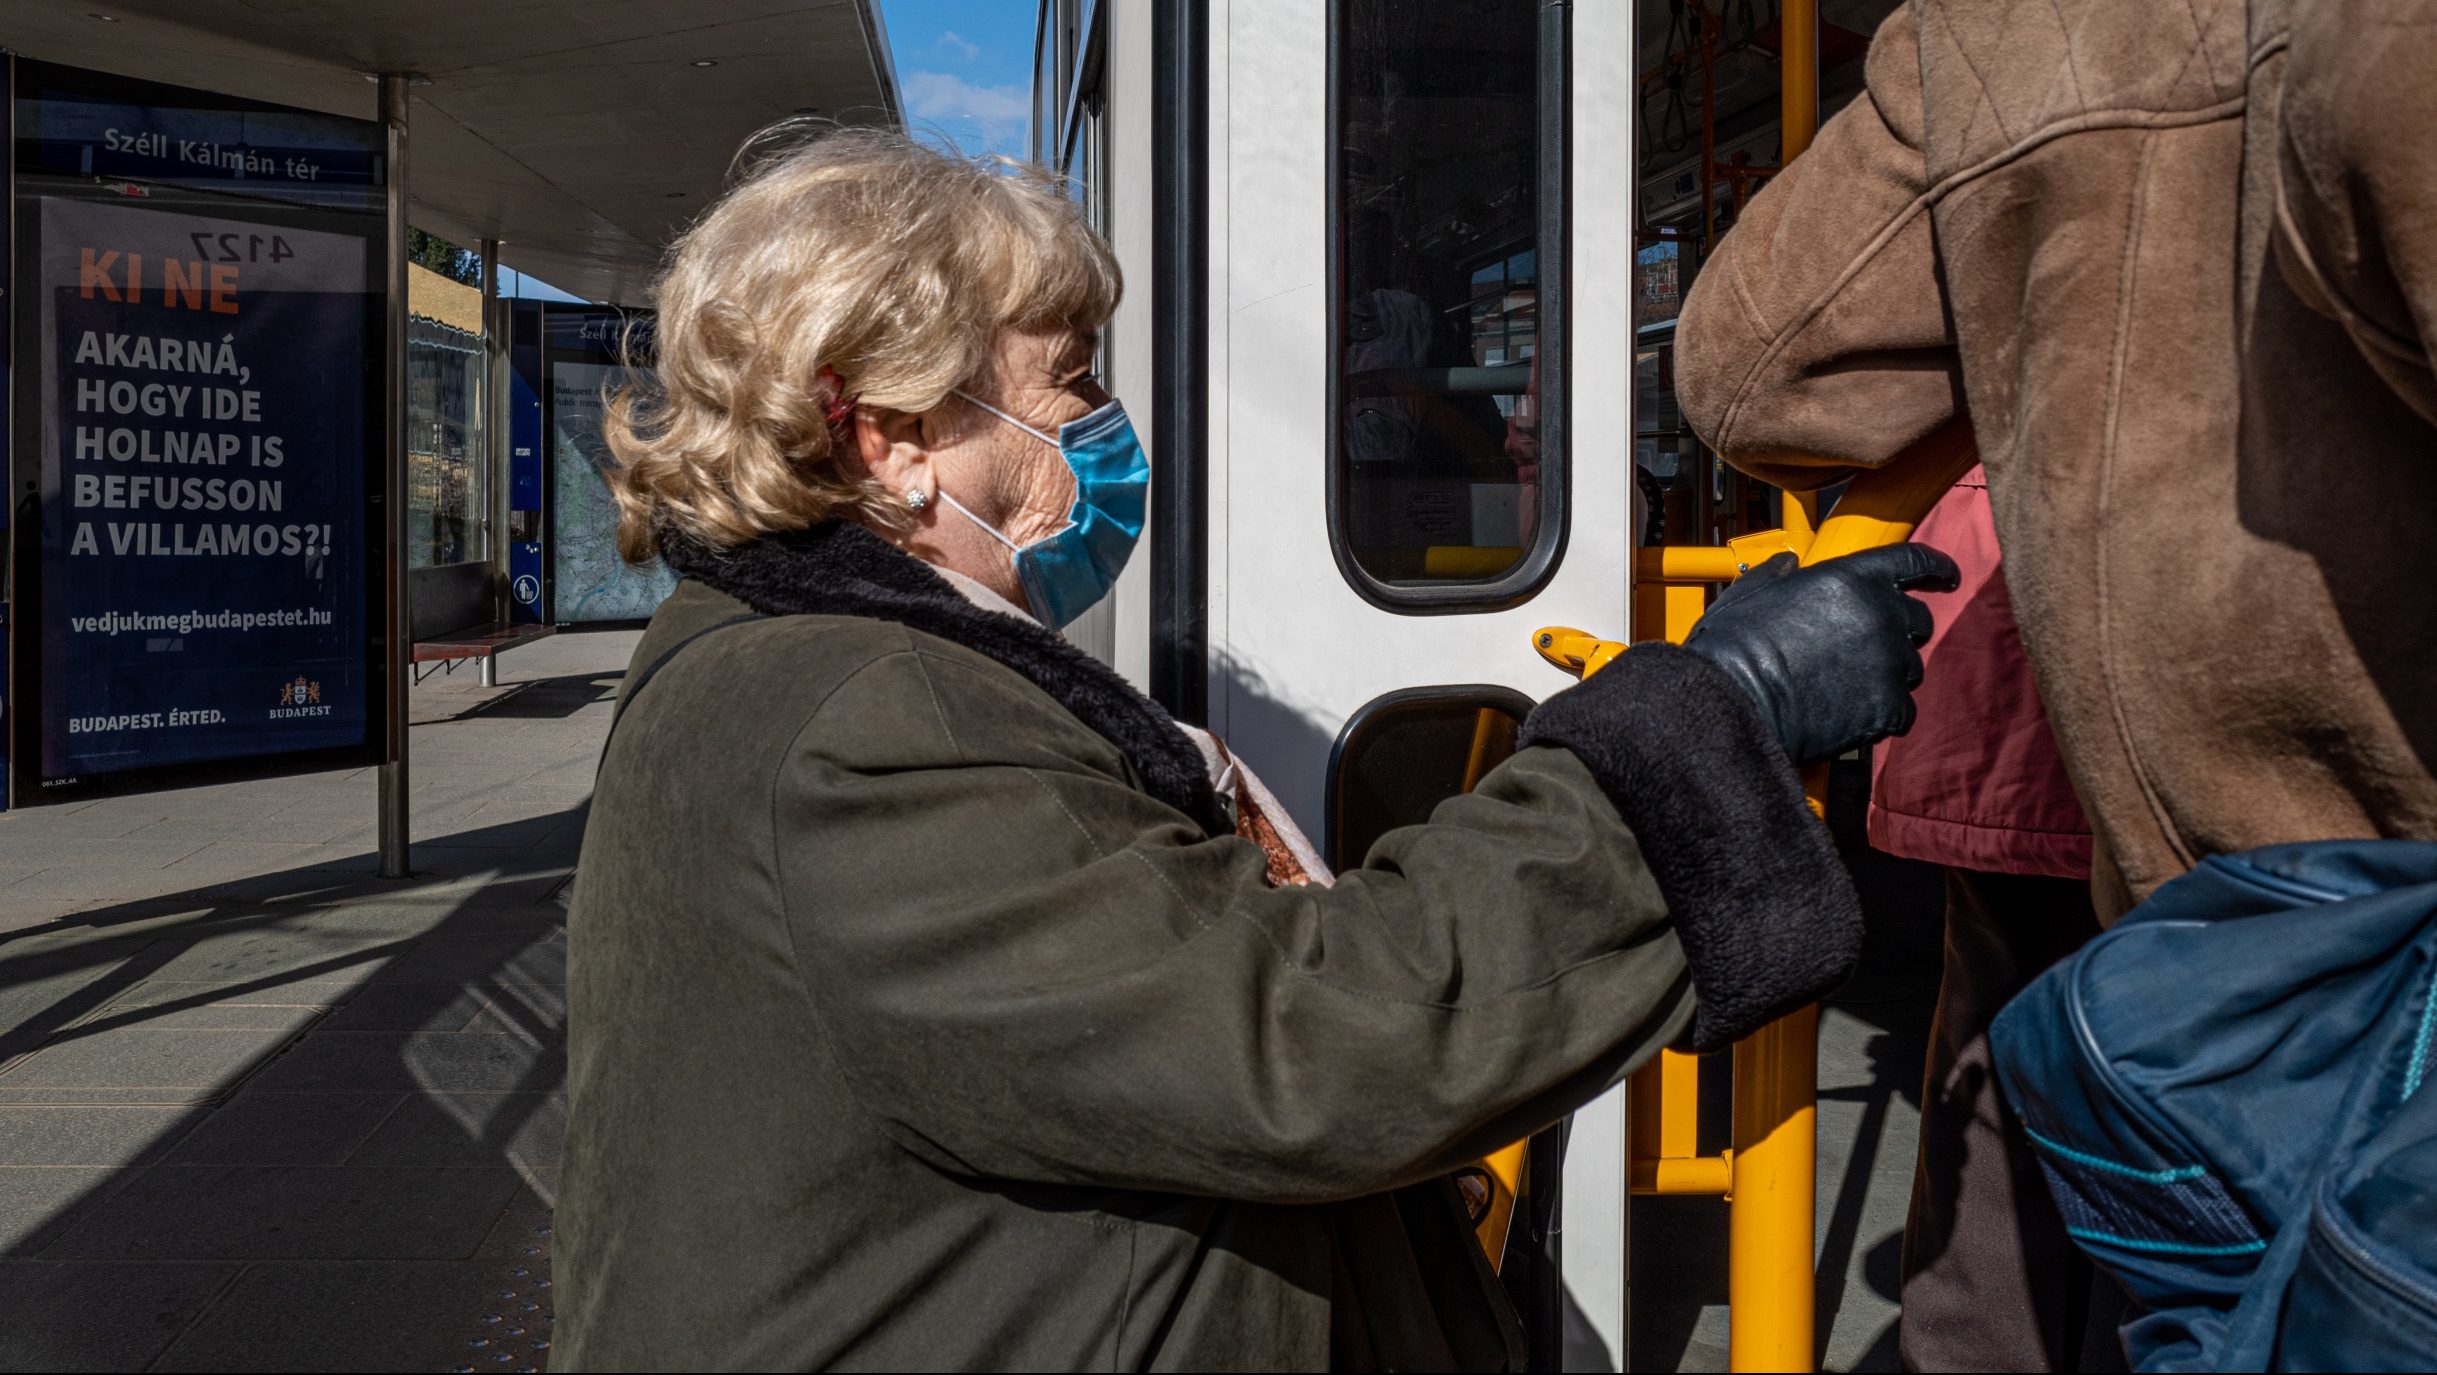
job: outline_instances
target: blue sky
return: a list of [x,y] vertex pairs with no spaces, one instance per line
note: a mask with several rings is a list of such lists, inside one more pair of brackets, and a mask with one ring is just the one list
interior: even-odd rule
[[917,131],[942,133],[968,152],[1023,156],[1029,111],[1029,77],[1036,10],[1033,0],[879,0],[909,121]]
[[499,294],[504,297],[519,297],[568,302],[581,302],[582,298],[574,296],[533,277],[522,274],[502,264],[500,273]]

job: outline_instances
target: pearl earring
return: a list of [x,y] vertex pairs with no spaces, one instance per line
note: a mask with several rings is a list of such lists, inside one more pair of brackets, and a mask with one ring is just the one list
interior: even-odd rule
[[922,489],[909,487],[904,494],[904,499],[908,507],[917,512],[924,510],[930,502],[930,498]]

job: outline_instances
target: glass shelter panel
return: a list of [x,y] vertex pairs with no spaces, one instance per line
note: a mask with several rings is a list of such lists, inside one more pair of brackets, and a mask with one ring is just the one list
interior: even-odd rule
[[646,620],[676,585],[677,575],[662,561],[631,565],[620,556],[616,540],[618,510],[605,475],[614,464],[602,426],[610,399],[632,385],[650,388],[650,334],[647,318],[608,308],[550,308],[545,315],[546,406],[551,500],[551,618],[561,624]]
[[411,271],[407,352],[408,394],[408,557],[410,566],[419,568],[473,561],[486,556],[483,543],[482,390],[486,361],[481,326],[481,291],[417,267]]
[[1375,584],[1368,593],[1394,604],[1401,589],[1494,581],[1518,568],[1539,543],[1556,538],[1561,493],[1543,491],[1539,406],[1545,340],[1540,309],[1546,252],[1541,237],[1545,161],[1564,152],[1543,146],[1544,27],[1539,6],[1483,0],[1339,0],[1335,7],[1334,185],[1335,535],[1342,554]]

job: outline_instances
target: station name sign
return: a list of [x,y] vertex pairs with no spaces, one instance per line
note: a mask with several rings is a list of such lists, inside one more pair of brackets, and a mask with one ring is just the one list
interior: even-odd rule
[[373,124],[145,83],[122,83],[129,96],[95,88],[73,70],[20,61],[17,81],[20,97],[42,103],[42,118],[30,137],[20,125],[20,169],[34,168],[103,181],[123,181],[141,195],[155,188],[183,187],[333,208],[378,211],[385,184],[385,144]]
[[243,176],[261,178],[282,176],[293,181],[317,181],[323,169],[317,160],[291,153],[264,152],[243,145],[231,146],[200,139],[174,139],[161,131],[127,133],[113,126],[102,130],[101,144],[106,152],[153,160],[168,159]]

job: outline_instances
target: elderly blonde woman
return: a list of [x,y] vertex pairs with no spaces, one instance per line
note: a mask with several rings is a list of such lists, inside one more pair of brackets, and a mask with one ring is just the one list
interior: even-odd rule
[[1746,579],[1688,648],[1646,647],[1536,711],[1514,758],[1333,883],[1298,884],[1237,830],[1200,752],[1160,710],[1055,632],[1108,590],[1142,523],[1147,469],[1123,413],[1092,378],[1093,339],[1119,298],[1117,267],[1054,186],[876,133],[802,145],[740,184],[679,243],[658,294],[658,390],[610,420],[629,557],[663,553],[684,577],[640,644],[603,762],[570,918],[570,1118],[559,1201],[560,1368],[1498,1368],[1516,1362],[1522,1334],[1477,1246],[1451,1170],[1564,1117],[1667,1043],[1715,1047],[1832,987],[1856,957],[1859,914],[1825,832],[1803,807],[1794,765],[1881,735],[1905,719],[1926,615],[1899,587],[1941,573],[1923,549]]

